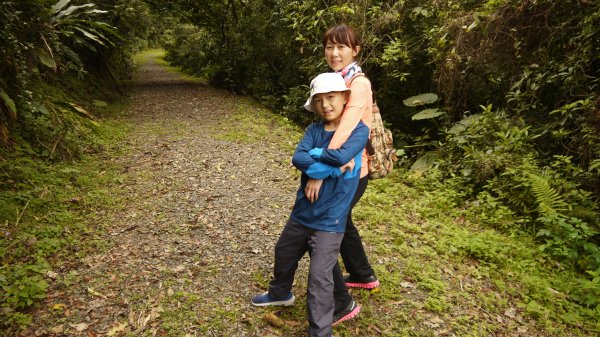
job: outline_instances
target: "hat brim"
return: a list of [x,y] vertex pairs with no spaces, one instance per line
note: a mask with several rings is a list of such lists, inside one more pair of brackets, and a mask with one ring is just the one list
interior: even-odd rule
[[304,105],[304,108],[309,111],[312,112],[316,113],[317,112],[312,106],[312,98],[317,94],[329,92],[349,92],[352,90],[351,89],[346,87],[344,90],[336,90],[330,91],[316,92],[312,93]]

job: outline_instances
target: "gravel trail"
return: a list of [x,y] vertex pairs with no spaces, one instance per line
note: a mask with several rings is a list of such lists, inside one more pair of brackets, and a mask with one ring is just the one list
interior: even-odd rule
[[164,68],[151,58],[139,71],[133,81],[131,109],[123,118],[134,127],[125,144],[130,149],[124,157],[117,159],[124,172],[123,192],[126,201],[122,208],[99,215],[99,221],[108,225],[108,232],[102,239],[108,242],[108,250],[88,256],[74,269],[58,271],[61,284],[52,286],[48,297],[35,314],[33,327],[24,333],[43,336],[279,336],[283,331],[271,327],[263,318],[265,311],[251,308],[250,297],[264,290],[271,272],[273,247],[293,203],[299,176],[290,167],[291,148],[286,146],[284,126],[248,99],[189,80]]

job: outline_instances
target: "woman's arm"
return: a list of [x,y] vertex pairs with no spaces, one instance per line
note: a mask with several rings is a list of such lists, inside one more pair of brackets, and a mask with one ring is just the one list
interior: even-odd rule
[[349,99],[345,108],[339,125],[336,130],[328,147],[328,149],[339,149],[346,141],[363,117],[366,111],[372,107],[372,93],[370,81],[364,76],[361,76],[352,80],[350,88],[351,90]]

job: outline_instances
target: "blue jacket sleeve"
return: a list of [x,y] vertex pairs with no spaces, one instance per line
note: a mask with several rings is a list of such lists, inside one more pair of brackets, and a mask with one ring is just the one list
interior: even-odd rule
[[347,163],[358,154],[361,154],[367,143],[369,134],[369,128],[364,123],[360,122],[356,128],[352,132],[347,141],[338,149],[323,149],[323,150],[318,160],[322,163],[332,166],[337,167],[341,166]]
[[312,158],[309,152],[315,145],[315,134],[318,132],[316,124],[311,124],[306,130],[303,137],[297,146],[294,154],[292,160],[293,165],[301,171],[307,174],[310,178],[317,179],[324,179],[328,177],[337,177],[341,174],[341,170],[337,167],[335,167],[319,162]]

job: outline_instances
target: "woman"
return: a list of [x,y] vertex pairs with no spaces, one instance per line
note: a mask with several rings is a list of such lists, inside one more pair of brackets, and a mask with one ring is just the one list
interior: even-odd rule
[[[331,27],[323,36],[323,43],[326,61],[332,70],[341,74],[345,80],[347,86],[352,90],[341,121],[330,143],[329,148],[334,149],[339,148],[347,139],[351,133],[361,120],[370,128],[372,120],[372,93],[370,81],[364,76],[356,60],[361,48],[361,44],[358,35],[348,25],[342,24]],[[335,290],[335,305],[334,322],[337,323],[354,317],[360,309],[348,294],[346,287],[356,287],[369,289],[377,287],[379,283],[365,253],[359,233],[352,220],[352,209],[364,193],[368,184],[368,155],[363,150],[361,171],[359,185],[352,201],[347,220],[346,229],[341,245],[340,250],[348,275],[340,282],[341,269],[337,266],[334,270]],[[305,189],[305,193],[311,201],[317,200],[322,181],[310,179]]]

